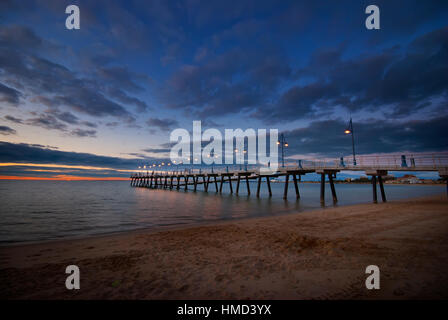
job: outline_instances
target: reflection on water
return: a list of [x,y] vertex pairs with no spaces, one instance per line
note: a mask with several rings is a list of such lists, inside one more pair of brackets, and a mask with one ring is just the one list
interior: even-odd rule
[[[1,203],[0,212],[1,221],[0,228],[0,243],[9,243],[67,238],[145,228],[191,224],[210,221],[278,215],[320,208],[320,184],[300,183],[301,199],[296,201],[294,186],[290,183],[288,200],[282,200],[284,183],[272,183],[273,198],[268,197],[266,185],[262,186],[261,197],[257,198],[254,194],[256,190],[256,183],[251,182],[251,196],[247,195],[245,183],[240,185],[240,196],[231,195],[228,185],[224,186],[222,194],[216,194],[213,187],[207,194],[200,185],[197,192],[180,190],[153,190],[130,187],[128,182],[120,181],[8,181],[2,180],[0,184]],[[394,200],[429,195],[444,192],[444,186],[385,185],[386,193],[389,200]],[[371,185],[335,184],[340,205],[370,202],[372,198]],[[334,206],[327,185],[326,206]]]

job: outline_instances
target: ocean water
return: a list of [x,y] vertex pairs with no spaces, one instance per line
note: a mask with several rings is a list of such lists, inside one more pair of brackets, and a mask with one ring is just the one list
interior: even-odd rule
[[[241,183],[239,196],[231,195],[226,183],[222,194],[215,194],[214,185],[210,184],[209,193],[203,192],[200,185],[197,192],[180,190],[157,190],[130,187],[128,181],[16,181],[0,180],[0,244],[4,245],[8,244],[52,240],[66,238],[74,238],[146,228],[156,228],[168,226],[176,226],[221,220],[280,215],[320,208],[320,184],[300,183],[301,200],[296,200],[293,183],[289,184],[289,198],[286,202],[282,198],[284,183],[271,183],[273,196],[269,198],[265,182],[261,188],[261,198],[255,197],[256,183],[250,182],[252,195],[247,196],[245,183]],[[445,185],[385,185],[387,200],[394,200],[432,195],[445,192]],[[372,186],[364,184],[335,184],[338,200],[337,206],[362,203],[372,202]],[[329,185],[326,185],[326,207],[333,207]]]

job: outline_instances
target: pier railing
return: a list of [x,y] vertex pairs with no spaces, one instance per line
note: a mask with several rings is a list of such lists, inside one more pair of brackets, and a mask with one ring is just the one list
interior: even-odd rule
[[[364,155],[356,156],[356,162],[350,157],[319,159],[298,159],[294,160],[290,159],[285,160],[284,167],[279,163],[276,170],[271,173],[282,172],[290,170],[316,170],[325,169],[362,171],[369,170],[408,171],[435,171],[448,170],[448,152],[444,153],[421,153],[415,154],[409,153],[405,154],[383,155]],[[209,174],[214,173],[219,174],[245,172],[253,172],[253,174],[258,174],[270,167],[275,168],[272,164],[264,165],[258,164],[254,165],[244,164],[235,164],[231,165],[210,165],[206,166],[192,165],[175,165],[159,168],[143,170],[135,174],[137,176],[151,174],[168,175],[191,174]]]
[[428,154],[417,154],[382,155],[356,156],[356,161],[352,158],[347,158],[316,160],[303,160],[287,161],[284,168],[323,169],[327,169],[360,170],[373,169],[395,171],[393,170],[404,171],[436,171],[444,168],[448,168],[448,153]]

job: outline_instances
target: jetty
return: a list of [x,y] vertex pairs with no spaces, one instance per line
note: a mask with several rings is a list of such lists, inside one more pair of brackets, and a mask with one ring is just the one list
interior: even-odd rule
[[228,184],[231,194],[239,195],[241,191],[241,185],[245,184],[246,194],[251,196],[250,180],[257,180],[256,197],[260,197],[263,181],[266,185],[266,189],[270,197],[272,196],[271,179],[281,177],[285,177],[283,199],[287,199],[289,182],[294,184],[295,196],[298,200],[300,196],[299,183],[304,175],[314,173],[320,175],[320,202],[325,203],[325,195],[326,185],[329,184],[333,201],[338,202],[334,180],[338,173],[345,171],[360,171],[370,178],[372,186],[372,199],[374,203],[378,203],[378,189],[383,202],[387,201],[384,185],[384,178],[391,171],[420,172],[438,172],[439,176],[446,181],[448,195],[448,152],[443,154],[421,155],[377,156],[358,156],[357,161],[353,163],[345,162],[343,158],[328,160],[299,160],[286,163],[274,171],[267,173],[266,166],[241,164],[229,166],[223,165],[216,167],[207,168],[203,166],[194,169],[192,165],[184,165],[182,169],[178,167],[172,166],[152,170],[150,166],[146,172],[138,172],[130,176],[130,186],[151,189],[178,190],[190,190],[197,191],[200,184],[205,192],[222,193],[224,183]]

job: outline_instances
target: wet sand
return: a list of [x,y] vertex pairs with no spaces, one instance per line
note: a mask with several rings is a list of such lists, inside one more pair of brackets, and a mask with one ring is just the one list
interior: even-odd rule
[[[340,207],[273,217],[224,222],[218,224],[154,232],[146,230],[84,239],[5,247],[0,247],[0,298],[5,299],[448,299],[448,201],[445,194],[421,199]],[[65,289],[65,267],[72,264],[78,265],[81,275],[81,290],[70,290]],[[379,266],[381,274],[381,290],[366,290],[365,285],[365,268],[371,264]]]

